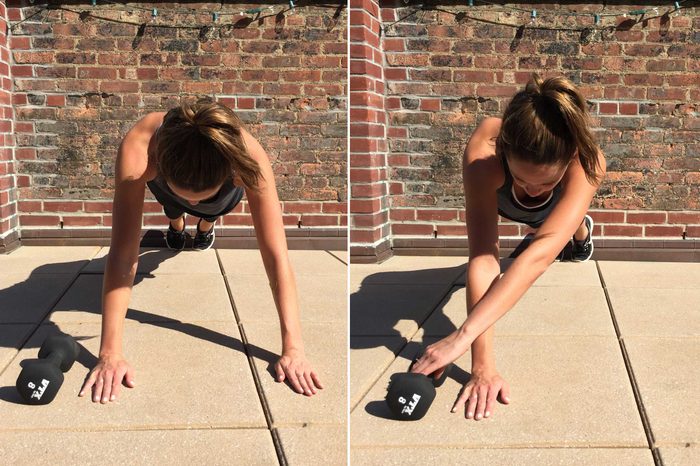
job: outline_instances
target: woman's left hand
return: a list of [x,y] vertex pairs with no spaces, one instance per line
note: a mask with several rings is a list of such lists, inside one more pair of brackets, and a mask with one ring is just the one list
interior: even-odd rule
[[427,347],[424,353],[416,362],[412,367],[411,372],[423,374],[429,376],[434,373],[436,378],[439,378],[444,368],[449,364],[453,362],[463,355],[470,347],[472,342],[457,329],[453,333],[431,345]]
[[304,394],[307,396],[311,396],[317,393],[317,389],[324,389],[316,373],[309,362],[306,358],[303,351],[299,350],[288,350],[283,352],[282,355],[275,365],[276,379],[277,382],[283,382],[286,378],[297,393]]

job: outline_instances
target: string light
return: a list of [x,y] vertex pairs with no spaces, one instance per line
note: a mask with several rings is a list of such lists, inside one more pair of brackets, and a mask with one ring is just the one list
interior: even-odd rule
[[[31,21],[43,12],[49,9],[58,9],[68,11],[75,13],[92,18],[125,24],[130,24],[142,26],[144,21],[137,22],[105,17],[96,16],[94,12],[86,10],[80,11],[75,10],[62,5],[53,5],[48,2],[40,6],[44,7],[37,10],[22,20],[9,24],[8,32],[12,33],[16,27],[27,21]],[[256,16],[256,20],[263,12],[269,11],[275,15],[275,6],[272,5],[267,7],[250,8],[245,10],[229,12],[209,12],[212,22],[222,26],[227,26],[220,23],[223,16],[237,17],[244,16]],[[136,5],[129,5],[109,0],[100,0],[100,3],[115,5],[121,8],[112,8],[111,11],[128,11],[128,12],[141,11],[147,12],[151,15],[149,22],[154,23],[160,14],[157,8],[144,7]],[[164,10],[169,13],[174,14],[202,14],[202,10],[177,8]],[[279,12],[279,14],[289,11],[294,12],[298,6],[299,0],[288,0],[289,4],[289,8],[283,7]],[[311,3],[303,6],[312,6],[328,8],[332,7],[339,11],[340,9],[345,8],[345,1],[338,5],[316,4]],[[162,21],[158,23],[163,26],[189,29],[193,28],[198,29],[203,25],[193,25],[185,26],[164,24]],[[91,6],[97,6],[97,0],[91,0]],[[101,8],[97,11],[110,11],[108,8]]]
[[[592,17],[594,24],[597,28],[606,27],[603,23],[604,18],[632,18],[637,22],[642,20],[648,13],[656,16],[672,14],[680,15],[684,3],[689,0],[679,0],[673,2],[673,8],[667,12],[661,13],[664,6],[655,6],[641,9],[613,12],[586,12],[545,10],[543,14],[545,18],[556,17]],[[528,13],[530,18],[529,25],[542,29],[560,30],[583,31],[590,28],[560,27],[548,27],[539,15],[540,11],[533,9],[527,9],[520,7],[494,3],[488,0],[479,0],[480,3],[493,6],[493,10],[480,9],[476,10],[480,12],[501,11],[512,11]],[[477,21],[484,21],[488,23],[521,28],[522,24],[514,24],[475,17],[471,12],[468,17]],[[441,8],[420,4],[413,7],[423,10],[432,9],[451,13],[455,13]],[[384,29],[414,15],[412,13],[384,26]],[[474,7],[474,0],[467,0],[467,6]],[[461,12],[460,17],[467,17],[467,13]],[[409,0],[404,0],[404,3],[409,3]]]

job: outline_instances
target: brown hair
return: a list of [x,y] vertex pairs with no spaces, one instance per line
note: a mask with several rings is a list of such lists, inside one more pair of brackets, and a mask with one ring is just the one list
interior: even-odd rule
[[241,131],[242,123],[231,109],[209,98],[202,98],[193,103],[183,103],[167,112],[158,131],[156,154],[156,158],[160,171],[166,180],[181,188],[199,192],[218,186],[224,182],[236,172],[247,186],[256,189],[262,174],[259,164],[249,155]]
[[598,157],[598,147],[590,131],[586,104],[586,100],[572,82],[563,77],[556,77],[543,80],[534,72],[525,88],[513,96],[504,113],[500,130],[496,140],[496,150],[500,157],[506,156],[538,165],[567,164],[578,148],[578,157],[590,184],[597,184],[601,179]]

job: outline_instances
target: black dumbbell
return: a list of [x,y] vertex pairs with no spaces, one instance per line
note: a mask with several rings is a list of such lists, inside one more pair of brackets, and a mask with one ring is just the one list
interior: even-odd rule
[[436,394],[435,388],[441,386],[446,379],[452,364],[447,365],[440,378],[428,377],[419,373],[411,373],[410,370],[416,362],[422,355],[422,350],[413,360],[409,368],[409,372],[405,373],[394,374],[391,379],[387,394],[385,399],[395,419],[400,420],[418,420],[424,417],[433,401]]
[[57,335],[46,338],[38,353],[39,360],[27,362],[17,379],[16,386],[21,396],[29,405],[49,404],[56,396],[64,380],[63,372],[67,372],[72,366],[79,354],[79,346],[73,338],[67,335]]

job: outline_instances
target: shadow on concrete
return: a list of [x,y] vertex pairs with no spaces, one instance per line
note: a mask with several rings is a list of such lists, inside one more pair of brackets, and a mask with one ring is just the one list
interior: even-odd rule
[[[383,345],[398,357],[408,358],[405,365],[406,372],[413,358],[427,343],[439,340],[439,336],[424,336],[425,344],[415,341],[410,341],[395,328],[399,322],[408,318],[414,320],[419,329],[430,319],[430,327],[442,330],[445,336],[457,328],[444,313],[444,304],[450,300],[452,294],[465,286],[463,280],[468,272],[468,263],[456,267],[396,272],[382,272],[370,275],[363,280],[359,290],[350,296],[350,349],[366,349],[380,346],[379,339],[396,342],[398,338],[404,342],[397,349],[388,344]],[[416,312],[415,307],[404,314],[401,307],[414,306],[420,299],[421,292],[419,283],[436,283],[435,276],[445,276],[446,293],[439,297],[439,301],[426,304],[429,308]],[[392,418],[384,400],[367,402],[365,409],[368,414],[383,418]],[[525,237],[509,257],[500,259],[501,275],[505,272],[515,259],[530,243],[530,238]],[[466,384],[471,376],[470,372],[453,364],[448,376],[460,385]],[[391,287],[401,287],[403,283],[403,293],[394,296],[395,302],[387,302],[387,295]],[[466,321],[467,315],[465,308],[464,318]],[[371,327],[371,332],[366,331]]]
[[[27,345],[38,331],[47,332],[47,336],[54,334],[65,334],[56,323],[48,322],[49,317],[63,297],[80,276],[99,275],[103,274],[107,256],[98,259],[46,264],[34,269],[25,280],[5,289],[0,289],[0,347],[19,349],[33,348]],[[195,324],[185,322],[132,308],[127,308],[126,319],[158,327],[176,330],[193,337],[229,348],[245,354],[243,343],[238,339]],[[175,256],[178,252],[144,248],[139,255],[139,271],[134,278],[133,287],[142,282],[156,277],[152,273],[164,261]],[[97,335],[70,335],[79,343],[80,351],[76,362],[88,370],[84,381],[98,361],[98,357],[85,348],[80,342],[88,339],[101,337]],[[279,356],[265,349],[249,344],[249,351],[272,366]],[[23,403],[14,386],[0,387],[0,400],[15,403]],[[62,311],[74,310],[101,315],[101,299],[96,303],[77,306],[67,306]],[[48,297],[41,299],[43,308],[32,309],[31,297],[35,295],[37,290],[44,289],[54,284]],[[13,337],[10,333],[23,325],[33,327],[26,337],[18,339]],[[64,278],[59,287],[55,286],[57,276]],[[22,368],[33,359],[25,359],[19,363]],[[38,351],[43,341],[34,346]],[[90,291],[86,290],[82,297],[89,295]],[[29,296],[29,306],[24,304]]]

